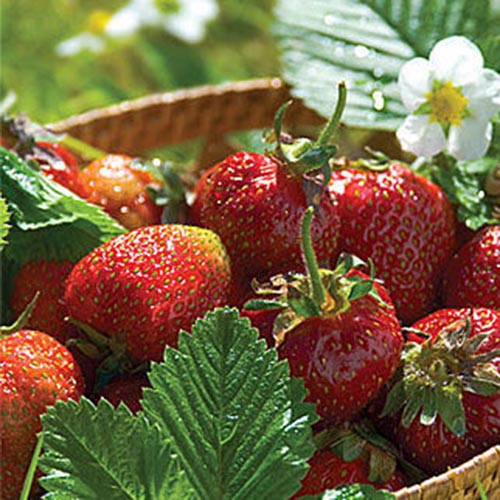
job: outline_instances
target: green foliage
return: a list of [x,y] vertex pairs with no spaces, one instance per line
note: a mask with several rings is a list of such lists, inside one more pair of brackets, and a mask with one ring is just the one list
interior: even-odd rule
[[20,263],[33,259],[78,260],[95,247],[107,241],[112,237],[126,232],[121,226],[99,208],[77,197],[68,190],[52,181],[20,159],[15,153],[0,148],[0,184],[11,215],[12,228],[9,235],[9,243],[5,251],[9,258]]
[[438,40],[454,34],[462,34],[474,40],[483,35],[490,23],[489,0],[463,0],[452,2],[445,0],[339,0],[333,3],[328,0],[315,0],[308,2],[297,0],[279,0],[276,10],[278,21],[275,29],[282,54],[284,77],[292,85],[294,94],[325,117],[330,115],[335,96],[335,89],[338,82],[344,80],[348,83],[347,107],[343,117],[344,122],[355,127],[395,130],[407,112],[400,100],[397,85],[397,79],[400,68],[407,60],[417,56],[427,57],[431,48]]
[[10,228],[9,224],[8,224],[10,216],[7,204],[4,198],[0,196],[0,251],[3,249],[7,241],[6,239]]
[[110,500],[129,499],[187,499],[191,497],[188,483],[179,468],[178,461],[172,454],[170,442],[141,415],[135,417],[126,406],[120,405],[116,411],[107,401],[101,400],[97,407],[84,397],[78,404],[73,401],[58,403],[42,417],[44,429],[44,454],[40,461],[41,470],[46,474],[41,483],[48,493],[43,497],[49,499],[67,499],[71,498],[88,499],[105,498]]
[[269,27],[272,21],[271,0],[255,0],[243,3],[239,0],[218,0],[220,15],[209,27],[206,37],[200,44],[189,45],[160,30],[144,30],[134,36],[120,40],[107,40],[105,49],[99,53],[84,51],[72,57],[64,58],[58,55],[55,50],[58,43],[90,29],[92,15],[101,11],[112,13],[126,4],[127,0],[87,0],[83,2],[73,2],[66,0],[46,0],[42,2],[27,0],[5,0],[2,4],[2,17],[16,22],[3,22],[0,32],[2,47],[2,70],[0,74],[0,95],[12,90],[19,96],[14,111],[25,111],[36,121],[45,123],[90,109],[153,93],[201,84],[251,78],[276,74],[277,57]]
[[396,498],[395,494],[385,490],[376,490],[373,486],[364,484],[356,484],[352,485],[342,485],[318,495],[302,497],[302,500],[392,500]]
[[152,389],[145,389],[142,412],[135,416],[122,404],[115,410],[104,400],[96,406],[86,399],[58,403],[43,416],[44,446],[41,468],[45,475],[41,482],[49,499],[77,498],[136,499],[188,499],[194,496],[205,499],[288,499],[300,486],[300,481],[307,469],[307,461],[314,452],[311,425],[316,419],[312,405],[303,403],[305,391],[301,381],[289,378],[288,363],[277,361],[276,349],[267,350],[248,320],[239,318],[237,309],[223,308],[208,314],[194,326],[192,335],[182,332],[178,351],[167,347],[164,363],[154,365],[150,374]]
[[441,187],[455,207],[458,218],[470,229],[477,230],[485,225],[499,223],[493,216],[493,205],[486,196],[484,189],[485,180],[487,175],[498,163],[498,157],[484,157],[477,160],[456,162],[452,158],[442,155],[433,162],[427,162],[417,165],[416,171],[430,179]]
[[239,319],[237,309],[217,309],[195,324],[191,335],[181,332],[178,351],[167,347],[165,354],[165,364],[153,365],[150,377],[154,391],[146,390],[143,405],[145,413],[171,436],[182,465],[199,496],[204,499],[288,499],[300,486],[300,480],[307,470],[306,462],[313,452],[310,424],[316,419],[311,405],[302,403],[305,393],[302,382],[289,378],[288,363],[277,361],[276,350],[266,350],[263,340],[257,341],[257,331],[251,327],[247,319]]

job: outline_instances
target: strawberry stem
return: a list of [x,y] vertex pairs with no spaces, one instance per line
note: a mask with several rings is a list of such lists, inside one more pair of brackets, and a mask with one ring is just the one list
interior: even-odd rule
[[89,161],[95,160],[104,157],[106,153],[94,147],[89,144],[84,142],[69,135],[64,135],[62,139],[58,142],[62,145],[66,147],[70,150],[75,153],[83,159]]
[[321,132],[315,144],[315,147],[322,146],[326,145],[330,139],[331,136],[337,127],[344,110],[346,103],[347,94],[346,85],[344,81],[340,81],[338,85],[337,90],[337,101],[336,106],[334,112]]
[[28,500],[30,497],[30,493],[38,464],[39,457],[42,449],[43,441],[43,432],[40,432],[37,437],[37,441],[27,473],[23,485],[19,500]]
[[32,313],[40,293],[41,292],[37,291],[34,296],[30,303],[29,303],[21,314],[12,325],[8,326],[0,326],[0,338],[5,337],[12,333],[13,333],[22,329],[28,320]]
[[301,230],[302,251],[313,295],[314,302],[320,307],[326,301],[326,291],[322,281],[316,256],[313,247],[311,233],[311,225],[314,212],[314,208],[310,205],[304,213],[302,221]]

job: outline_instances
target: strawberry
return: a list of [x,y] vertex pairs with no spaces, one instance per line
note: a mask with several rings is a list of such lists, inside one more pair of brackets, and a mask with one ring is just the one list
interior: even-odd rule
[[121,223],[126,228],[133,229],[143,226],[161,223],[162,207],[154,203],[147,189],[160,189],[162,181],[153,176],[151,172],[143,167],[139,161],[125,155],[110,154],[92,162],[81,171],[80,177],[87,194],[86,199],[90,202],[100,206],[110,215]]
[[249,310],[243,308],[240,313],[241,317],[245,317],[249,319],[252,326],[256,328],[259,332],[259,336],[265,340],[269,349],[275,346],[275,340],[273,335],[274,323],[277,317],[283,309],[279,308],[266,309],[254,310]]
[[83,393],[83,379],[79,368],[69,351],[53,337],[39,331],[31,330],[21,330],[0,339],[0,427],[2,431],[1,437],[0,472],[0,490],[4,499],[18,499],[37,439],[36,435],[42,428],[40,417],[45,411],[47,407],[59,400],[78,399]]
[[271,275],[304,268],[301,257],[299,235],[301,218],[307,206],[313,204],[317,207],[317,215],[312,227],[314,246],[319,260],[327,262],[337,257],[337,234],[339,230],[339,220],[336,207],[324,185],[329,175],[328,161],[336,151],[335,147],[325,145],[336,123],[344,106],[341,98],[335,113],[315,144],[303,138],[294,141],[281,133],[281,123],[285,107],[280,108],[275,118],[274,135],[277,141],[276,152],[266,154],[239,152],[231,155],[205,172],[195,187],[195,196],[191,216],[194,224],[211,229],[219,234],[227,249],[235,268],[245,278],[265,278]]
[[[356,255],[363,260],[372,259],[377,270],[377,277],[382,279],[396,306],[400,318],[406,325],[429,312],[436,301],[442,268],[450,257],[455,244],[455,221],[451,206],[441,188],[399,163],[391,163],[373,170],[366,168],[349,168],[333,172],[329,187],[331,194],[336,197],[341,218],[341,250]],[[369,162],[359,164],[370,168]]]
[[323,421],[321,425],[339,426],[357,416],[378,391],[395,372],[403,342],[400,326],[390,299],[383,287],[364,274],[354,268],[360,263],[347,256],[334,272],[318,268],[309,232],[313,208],[309,208],[304,216],[302,230],[304,258],[309,276],[294,275],[289,282],[281,285],[285,289],[286,301],[281,305],[285,308],[275,320],[274,331],[278,344],[279,358],[288,360],[292,376],[303,378],[308,392],[307,400],[317,404],[316,411]]
[[176,346],[178,334],[181,329],[189,331],[194,320],[213,308],[227,303],[231,282],[230,264],[220,238],[209,230],[181,225],[160,225],[140,228],[129,233],[118,236],[94,250],[75,265],[66,282],[65,300],[71,317],[76,321],[98,331],[108,339],[116,351],[127,352],[134,364],[152,360],[161,361],[166,344]]
[[80,176],[80,171],[78,163],[74,156],[63,146],[54,142],[37,142],[33,148],[33,152],[29,157],[37,161],[40,165],[42,173],[52,180],[62,185],[79,196],[85,198],[87,193]]
[[449,263],[444,277],[443,290],[443,300],[445,305],[452,308],[471,307],[485,307],[493,309],[500,309],[500,226],[491,226],[483,229],[470,241],[461,248],[453,257]]
[[416,322],[412,328],[429,336],[427,341],[408,342],[402,354],[402,369],[391,383],[391,388],[379,423],[381,430],[398,443],[407,459],[432,475],[458,465],[493,445],[500,443],[500,313],[484,308],[468,309],[442,309]]
[[64,344],[73,334],[74,330],[65,320],[67,311],[63,301],[65,286],[65,280],[75,264],[67,260],[61,262],[41,260],[42,261],[29,261],[24,264],[15,278],[10,303],[12,312],[16,317],[22,313],[38,291],[39,295],[33,311],[30,316],[25,326],[31,328],[43,331],[51,335]]
[[[409,481],[397,465],[397,458],[390,446],[378,435],[376,443],[370,441],[371,435],[368,439],[357,432],[358,427],[353,426],[353,428],[342,430],[329,429],[315,436],[315,442],[321,441],[325,436],[330,443],[317,450],[309,461],[310,468],[302,481],[301,489],[294,495],[293,499],[298,499],[308,495],[318,495],[339,485],[360,483],[373,485],[376,489],[386,489],[390,491],[395,491],[404,487]],[[370,428],[370,433],[374,432]]]
[[106,385],[101,392],[101,397],[107,399],[116,408],[122,401],[135,414],[141,410],[141,406],[140,401],[142,398],[143,389],[150,386],[147,376],[143,373],[137,373],[139,374],[125,375],[120,375],[115,377],[109,382]]

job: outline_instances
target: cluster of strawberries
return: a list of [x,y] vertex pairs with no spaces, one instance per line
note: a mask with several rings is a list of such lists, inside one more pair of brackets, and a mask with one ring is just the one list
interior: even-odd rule
[[[364,160],[331,162],[331,146],[304,141],[282,141],[277,129],[278,147],[272,154],[237,152],[206,171],[197,183],[187,224],[161,224],[162,210],[150,195],[164,183],[130,157],[110,154],[81,169],[73,156],[57,144],[39,143],[41,172],[88,201],[99,205],[130,231],[93,250],[79,262],[32,261],[24,265],[15,280],[9,307],[18,316],[39,292],[27,328],[0,339],[2,426],[1,486],[6,498],[17,496],[32,452],[41,412],[57,399],[104,396],[114,403],[122,400],[137,411],[148,363],[161,360],[166,345],[176,346],[179,330],[189,331],[195,319],[217,306],[234,305],[258,328],[262,337],[289,363],[292,375],[302,378],[321,421],[317,424],[318,448],[298,496],[318,493],[343,482],[366,482],[397,490],[409,481],[398,465],[400,456],[430,474],[439,473],[500,442],[500,226],[485,227],[458,248],[454,210],[440,188],[401,163]],[[366,417],[394,444],[381,450],[362,430]],[[342,457],[343,442],[355,440],[358,453]]]

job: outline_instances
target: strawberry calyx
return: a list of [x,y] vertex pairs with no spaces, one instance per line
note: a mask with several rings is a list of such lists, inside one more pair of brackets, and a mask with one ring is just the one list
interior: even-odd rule
[[404,427],[409,427],[420,412],[419,422],[424,425],[433,425],[438,415],[448,429],[460,438],[466,431],[466,421],[462,398],[464,391],[485,396],[489,396],[500,392],[500,375],[492,361],[500,356],[500,349],[478,354],[477,351],[488,337],[486,333],[471,337],[471,323],[469,317],[455,321],[444,328],[437,336],[422,343],[408,342],[404,348],[401,357],[402,365],[396,378],[396,382],[390,390],[382,413],[382,417],[395,414],[402,409],[401,422]]
[[301,230],[302,252],[307,274],[295,273],[290,273],[273,277],[268,283],[260,284],[254,280],[252,285],[256,294],[266,296],[275,295],[273,299],[264,299],[251,300],[244,305],[244,309],[251,310],[266,309],[283,309],[275,321],[273,334],[278,345],[282,342],[287,332],[306,318],[314,316],[324,316],[340,314],[348,310],[352,301],[367,295],[374,297],[381,304],[386,305],[375,288],[375,274],[373,263],[369,263],[369,276],[353,271],[368,266],[363,260],[348,254],[341,254],[337,266],[334,270],[324,269],[319,267],[313,247],[311,235],[311,225],[314,212],[314,208],[310,206],[305,211],[302,219]]
[[324,188],[329,183],[331,172],[330,161],[337,152],[337,147],[328,143],[338,125],[346,104],[346,87],[345,82],[340,82],[338,86],[338,94],[336,106],[332,115],[320,133],[316,142],[304,137],[294,138],[287,134],[282,133],[282,124],[284,115],[291,102],[289,101],[281,106],[276,113],[273,124],[273,132],[269,138],[276,144],[275,155],[285,164],[293,175],[302,181],[302,186],[309,204],[317,204]]

